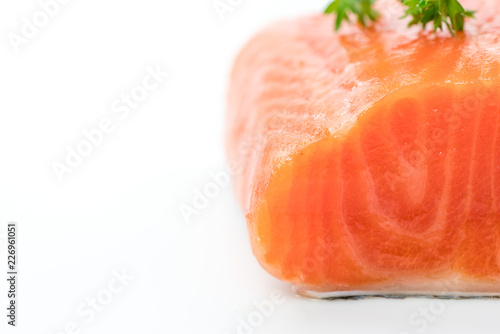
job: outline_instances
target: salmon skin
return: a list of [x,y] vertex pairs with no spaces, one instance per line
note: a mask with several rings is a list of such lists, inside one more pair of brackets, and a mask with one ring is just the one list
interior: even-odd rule
[[399,20],[405,10],[394,0],[381,5],[382,19],[368,30],[355,25],[344,25],[339,33],[333,33],[333,17],[320,15],[273,24],[253,38],[236,59],[230,83],[227,120],[227,144],[228,160],[242,169],[234,177],[235,191],[244,211],[254,254],[263,268],[277,278],[295,285],[299,293],[311,296],[329,297],[365,294],[385,295],[498,296],[500,292],[500,11],[495,0],[461,1],[466,9],[477,10],[476,19],[467,21],[465,31],[454,38],[447,32],[422,31],[420,27],[407,28],[408,21]]

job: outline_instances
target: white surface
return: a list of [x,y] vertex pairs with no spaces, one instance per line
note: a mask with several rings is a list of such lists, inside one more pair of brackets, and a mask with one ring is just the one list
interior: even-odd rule
[[[228,333],[288,333],[467,333],[471,332],[494,333],[500,324],[500,301],[373,300],[324,302],[302,299],[293,295],[289,286],[272,278],[259,267],[251,254],[244,219],[229,187],[224,187],[219,195],[187,225],[179,212],[179,205],[192,202],[195,189],[202,189],[210,180],[210,174],[224,170],[223,132],[226,82],[232,59],[237,51],[258,29],[277,19],[321,10],[328,2],[319,0],[245,0],[221,22],[212,6],[212,0],[70,0],[17,55],[7,39],[7,32],[20,32],[23,16],[30,16],[41,9],[35,0],[18,0],[0,2],[0,25],[5,37],[0,45],[0,157],[0,234],[5,232],[7,221],[17,221],[19,225],[20,267],[19,327],[13,329],[6,326],[5,310],[1,313],[0,333],[70,333],[73,321],[81,333]],[[83,139],[82,131],[98,127],[100,120],[110,117],[117,126],[81,165],[59,182],[51,167],[52,161],[63,161],[68,145],[74,147]],[[147,65],[169,70],[170,75],[126,120],[120,120],[109,108],[113,101],[143,81]],[[124,269],[135,278],[91,320],[85,303],[89,297],[106,296],[109,283],[116,285],[113,272]],[[269,301],[275,289],[286,294],[257,328],[237,329],[242,320],[257,319],[255,302]],[[5,245],[0,239],[0,277],[4,277]],[[0,305],[6,305],[6,281],[0,279]]]

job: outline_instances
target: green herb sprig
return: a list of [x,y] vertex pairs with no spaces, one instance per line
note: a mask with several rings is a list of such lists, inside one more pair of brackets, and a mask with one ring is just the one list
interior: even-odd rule
[[428,23],[433,22],[434,32],[443,29],[443,22],[454,37],[456,32],[459,32],[464,30],[465,17],[474,17],[474,11],[465,10],[460,3],[456,0],[404,0],[403,4],[409,7],[406,11],[405,17],[412,16],[413,20],[409,24],[409,26],[422,24],[424,30]]
[[367,25],[366,20],[373,21],[373,22],[377,20],[380,14],[372,8],[373,4],[376,0],[335,0],[326,8],[325,13],[328,14],[332,14],[336,15],[335,29],[339,30],[344,20],[349,21],[350,14],[355,14],[359,23],[364,27]]
[[[428,24],[432,22],[434,31],[443,30],[443,23],[454,37],[457,32],[463,31],[466,17],[474,18],[474,11],[465,10],[458,0],[400,0],[404,6],[408,7],[403,18],[411,16],[412,20],[410,21],[409,26],[422,24],[424,30]],[[339,30],[344,21],[348,21],[351,15],[357,16],[357,20],[363,27],[367,27],[367,21],[375,22],[380,15],[373,7],[375,0],[335,0],[325,10],[325,14],[332,14],[336,16],[335,25],[335,30]]]

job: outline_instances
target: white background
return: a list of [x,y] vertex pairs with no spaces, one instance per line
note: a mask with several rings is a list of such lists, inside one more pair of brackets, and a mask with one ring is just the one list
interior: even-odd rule
[[[252,35],[267,24],[278,19],[317,12],[327,6],[324,0],[244,0],[221,20],[212,6],[212,0],[71,0],[16,53],[7,37],[9,33],[21,34],[24,17],[30,18],[41,9],[36,0],[4,1],[0,2],[0,27],[3,33],[0,48],[0,233],[5,233],[9,220],[19,223],[19,293],[18,328],[6,326],[7,285],[5,279],[0,279],[1,333],[152,333],[246,333],[467,333],[472,332],[495,333],[500,323],[500,302],[487,300],[438,302],[426,299],[342,301],[328,302],[303,299],[295,296],[288,285],[275,280],[261,269],[251,254],[244,219],[229,185],[188,223],[179,212],[179,206],[191,204],[195,191],[210,182],[210,174],[224,171],[224,120],[227,79],[234,56]],[[68,146],[75,148],[84,138],[82,131],[95,129],[104,118],[111,118],[116,126],[83,162],[59,181],[52,167],[53,162],[64,162]],[[148,66],[169,71],[169,77],[123,121],[111,109],[112,102],[142,82]],[[76,311],[91,297],[108,296],[106,290],[113,281],[113,271],[123,271],[134,277],[121,292],[114,294],[92,320]],[[284,293],[284,299],[255,327],[239,330],[238,326],[257,312],[255,302],[269,301],[274,290]],[[0,239],[0,277],[4,277],[6,258],[5,241]]]

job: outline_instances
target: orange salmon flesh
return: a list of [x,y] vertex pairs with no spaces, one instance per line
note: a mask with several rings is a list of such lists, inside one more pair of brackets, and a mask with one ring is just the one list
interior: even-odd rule
[[370,30],[346,23],[338,33],[333,32],[333,16],[318,15],[274,24],[257,35],[237,57],[231,77],[227,121],[227,143],[228,161],[242,167],[234,177],[235,190],[245,214],[254,255],[265,270],[277,278],[294,284],[299,290],[321,292],[354,291],[500,293],[500,8],[495,0],[460,1],[466,9],[478,10],[474,20],[467,19],[465,31],[454,38],[446,31],[435,34],[420,27],[407,28],[408,20],[399,20],[405,9],[394,0],[380,6],[381,18]]

